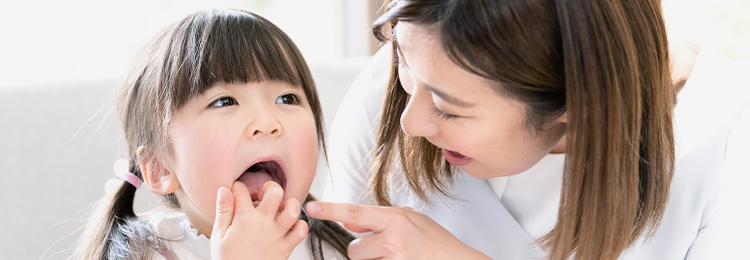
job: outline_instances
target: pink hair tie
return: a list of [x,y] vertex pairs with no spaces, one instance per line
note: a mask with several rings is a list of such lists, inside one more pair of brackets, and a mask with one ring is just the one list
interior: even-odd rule
[[113,169],[114,173],[119,179],[114,178],[107,181],[105,185],[105,192],[109,193],[114,190],[117,186],[121,185],[121,180],[129,183],[138,189],[142,185],[142,181],[134,174],[129,171],[129,163],[127,159],[120,159],[115,162]]

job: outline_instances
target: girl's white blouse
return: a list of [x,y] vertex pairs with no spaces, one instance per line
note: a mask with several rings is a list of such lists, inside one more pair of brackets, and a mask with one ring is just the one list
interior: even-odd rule
[[[660,227],[652,238],[640,240],[622,255],[620,259],[750,259],[750,179],[750,107],[750,65],[734,61],[715,50],[703,45],[691,75],[679,95],[675,112],[676,170],[671,188],[668,206]],[[514,176],[483,180],[460,173],[453,186],[453,193],[458,199],[431,196],[432,205],[419,201],[398,178],[391,189],[392,201],[398,205],[411,207],[426,214],[450,231],[466,244],[485,253],[494,259],[541,259],[547,254],[534,242],[553,227],[556,220],[560,194],[564,156],[550,154],[529,170]],[[367,186],[379,120],[379,113],[383,103],[390,62],[390,46],[385,46],[355,81],[339,107],[331,129],[328,148],[331,178],[326,184],[324,201],[363,204],[374,204]]]
[[[189,220],[183,212],[158,213],[148,217],[157,234],[162,240],[170,251],[165,253],[173,255],[168,258],[155,251],[152,258],[154,260],[179,260],[183,259],[192,260],[211,259],[210,244],[210,239],[203,235],[198,233],[197,229],[193,228]],[[302,260],[313,259],[311,253],[308,238],[307,236],[293,251],[289,258],[293,260]],[[323,250],[325,259],[345,259],[332,248],[324,244]],[[252,256],[246,257],[252,259]]]

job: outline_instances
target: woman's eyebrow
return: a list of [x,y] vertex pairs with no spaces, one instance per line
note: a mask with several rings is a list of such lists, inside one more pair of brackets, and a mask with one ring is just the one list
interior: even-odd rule
[[454,97],[447,94],[427,84],[423,83],[424,87],[431,92],[447,102],[460,107],[471,107],[476,106],[472,103],[466,102]]
[[403,64],[406,68],[410,68],[409,67],[404,58],[403,52],[401,50],[400,46],[396,40],[395,31],[394,31],[392,44],[395,46],[396,50],[396,57],[394,57],[398,60],[398,64]]
[[409,68],[408,64],[407,64],[403,54],[397,44],[396,46],[397,56],[396,58],[398,62],[398,64],[396,65],[402,64],[407,68]]

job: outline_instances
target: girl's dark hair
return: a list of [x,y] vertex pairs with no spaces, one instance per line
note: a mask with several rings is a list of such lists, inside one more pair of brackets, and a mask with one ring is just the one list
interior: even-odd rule
[[[556,227],[539,241],[549,252],[550,259],[566,259],[572,255],[577,259],[615,259],[641,236],[652,234],[658,226],[665,210],[674,169],[674,145],[672,127],[672,112],[675,101],[675,90],[671,87],[666,33],[659,0],[451,0],[398,0],[391,3],[388,10],[373,25],[375,36],[382,41],[389,40],[388,32],[399,22],[415,23],[432,30],[453,62],[468,71],[494,81],[495,92],[525,102],[530,132],[538,134],[545,131],[543,124],[567,112],[567,141],[562,193]],[[425,201],[429,193],[447,193],[453,173],[437,148],[424,138],[406,136],[397,125],[410,96],[401,87],[394,63],[382,115],[371,182],[375,199],[382,205],[390,205],[388,181],[396,163],[401,163],[410,188]],[[394,38],[394,53],[399,43]]]
[[[322,109],[310,70],[296,46],[286,34],[268,20],[250,12],[238,10],[208,10],[195,13],[165,29],[144,49],[129,76],[121,86],[118,97],[118,111],[127,143],[130,171],[142,179],[139,159],[149,157],[170,162],[172,158],[172,152],[167,133],[172,113],[183,106],[187,101],[219,83],[248,83],[275,80],[286,82],[303,89],[315,119],[319,146],[326,155]],[[73,257],[87,259],[147,259],[164,244],[147,220],[136,215],[132,209],[136,188],[126,183],[100,200],[79,242]],[[316,220],[310,229],[311,241],[316,241],[312,252],[322,252],[322,240],[329,244],[346,256],[346,245],[353,239],[350,234],[335,224]],[[164,196],[168,206],[180,207],[173,193]],[[137,155],[139,146],[147,147],[142,154]],[[316,254],[318,259],[322,258],[322,254]]]
[[351,234],[338,224],[332,221],[316,219],[307,215],[305,209],[307,202],[317,200],[311,195],[309,193],[302,207],[302,213],[308,225],[310,234],[313,234],[309,238],[309,244],[312,252],[313,259],[324,259],[323,242],[326,243],[343,256],[349,259],[347,255],[347,247],[350,242],[355,239]]

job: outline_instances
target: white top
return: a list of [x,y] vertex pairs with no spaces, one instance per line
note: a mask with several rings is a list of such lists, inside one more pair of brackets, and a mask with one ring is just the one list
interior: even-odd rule
[[[622,255],[620,259],[750,259],[750,212],[750,121],[750,87],[749,80],[750,66],[738,64],[713,49],[702,47],[691,75],[679,95],[675,115],[675,131],[677,163],[668,205],[661,225],[652,239],[639,241]],[[556,221],[561,185],[564,156],[551,154],[527,171],[518,175],[485,180],[474,178],[464,173],[458,174],[452,191],[460,200],[433,196],[431,205],[419,201],[404,184],[391,187],[392,201],[398,205],[411,207],[426,214],[450,231],[466,244],[496,259],[540,259],[547,255],[534,241],[550,230]],[[357,78],[342,102],[332,125],[328,148],[332,181],[328,181],[324,201],[364,204],[375,204],[367,188],[379,119],[379,113],[383,103],[390,62],[390,46],[386,45],[373,59],[373,63]]]
[[[211,259],[210,244],[210,239],[203,235],[199,235],[197,229],[192,227],[186,215],[181,212],[157,214],[148,218],[159,236],[166,245],[175,260],[188,260]],[[293,260],[302,260],[313,259],[307,236],[293,251],[289,258]],[[324,243],[324,255],[325,259],[346,259],[333,249],[329,247]],[[154,251],[153,260],[168,260],[170,259]]]

